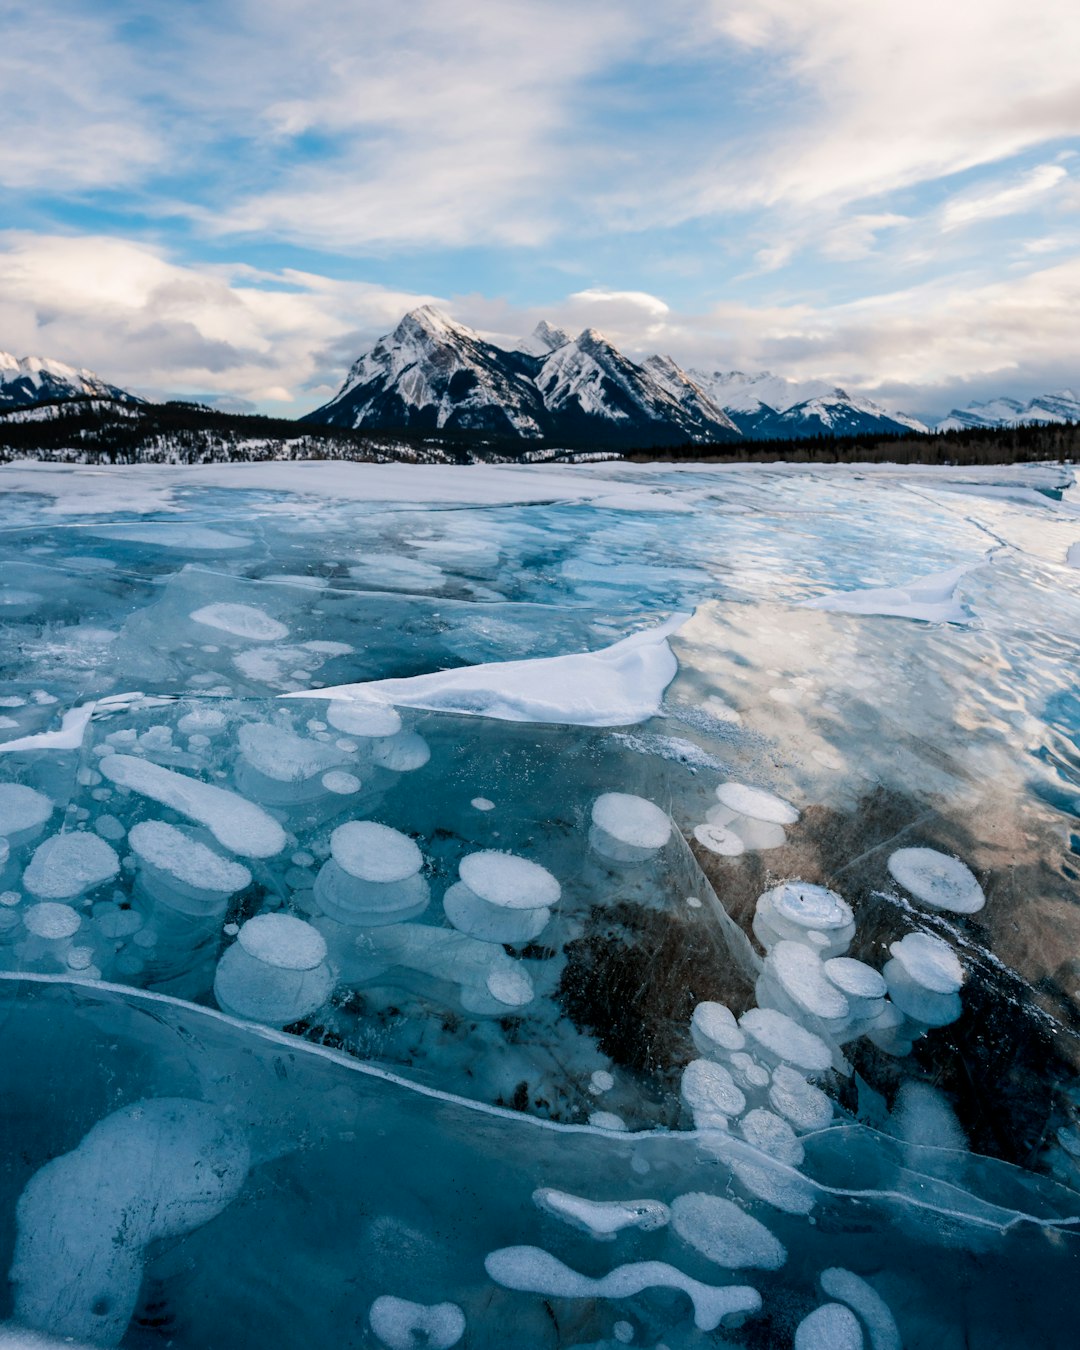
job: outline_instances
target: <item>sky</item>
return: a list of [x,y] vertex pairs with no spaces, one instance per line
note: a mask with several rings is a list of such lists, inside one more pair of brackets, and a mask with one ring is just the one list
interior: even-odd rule
[[0,15],[0,349],[61,359],[149,397],[184,396],[291,417],[328,399],[357,355],[415,305],[428,302],[508,346],[544,317],[573,331],[596,326],[631,356],[665,351],[685,366],[830,380],[926,418],[976,399],[1080,387],[1080,4],[1069,0],[667,0],[319,0],[176,0],[154,5],[126,0],[5,0]]

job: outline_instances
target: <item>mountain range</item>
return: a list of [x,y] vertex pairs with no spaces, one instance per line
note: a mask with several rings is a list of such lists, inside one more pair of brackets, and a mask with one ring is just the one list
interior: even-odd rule
[[479,432],[618,448],[865,433],[899,434],[928,429],[911,417],[890,414],[871,401],[827,385],[801,386],[774,376],[682,370],[670,356],[654,355],[639,363],[628,358],[598,331],[589,327],[575,338],[544,321],[512,350],[494,344],[428,305],[414,310],[356,361],[337,396],[302,419],[312,423],[352,428]]
[[[853,435],[894,435],[931,430],[918,420],[821,381],[798,383],[773,374],[681,368],[669,355],[653,355],[635,362],[592,327],[575,337],[543,320],[512,348],[500,346],[428,305],[413,310],[355,361],[335,398],[300,419],[301,423],[356,432],[400,432],[419,437],[467,434],[499,441],[619,449]],[[133,409],[144,401],[87,371],[35,356],[21,359],[0,351],[0,413],[5,419],[53,416],[63,401],[98,400]],[[1068,390],[1022,402],[1004,397],[954,410],[933,431],[1012,427],[1024,424],[1080,422],[1080,397]]]

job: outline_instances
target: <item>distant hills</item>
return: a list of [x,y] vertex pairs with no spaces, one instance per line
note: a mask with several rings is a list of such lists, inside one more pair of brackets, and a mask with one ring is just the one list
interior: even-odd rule
[[[1005,397],[954,410],[932,429],[914,418],[824,382],[795,382],[773,374],[681,368],[670,356],[657,354],[635,362],[592,327],[575,337],[543,320],[513,348],[499,346],[433,307],[422,306],[407,313],[396,327],[357,358],[335,398],[293,423],[275,420],[276,434],[295,446],[298,438],[315,434],[327,449],[337,432],[342,454],[364,437],[400,437],[410,444],[483,446],[511,457],[544,457],[551,448],[624,452],[699,445],[724,448],[752,442],[788,443],[836,438],[854,440],[1080,423],[1080,398],[1071,391],[1043,395],[1024,403]],[[82,419],[99,439],[106,424],[118,427],[134,417],[142,428],[208,418],[210,410],[193,411],[195,405],[153,405],[87,371],[38,357],[18,358],[0,351],[0,427],[69,419],[64,407],[78,402]],[[188,410],[153,418],[151,408],[171,406]]]

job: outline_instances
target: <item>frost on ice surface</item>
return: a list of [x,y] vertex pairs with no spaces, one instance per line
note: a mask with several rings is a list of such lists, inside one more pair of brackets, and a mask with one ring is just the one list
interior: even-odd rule
[[[1069,654],[1080,640],[1080,601],[1061,562],[1077,530],[1066,469],[595,464],[577,465],[226,464],[136,472],[30,465],[1,467],[0,600],[5,682],[0,702],[0,966],[5,1051],[0,1057],[0,1208],[18,1269],[0,1320],[62,1344],[233,1348],[460,1343],[481,1350],[611,1350],[612,1346],[843,1345],[1073,1350],[1080,1213],[1080,1060],[1069,1032],[1080,1004],[1075,849],[1080,712]],[[993,571],[971,578],[978,624],[872,622],[797,603],[826,593],[883,607],[866,582],[946,574],[993,538]],[[910,604],[956,605],[968,590],[958,588],[908,587]],[[205,1170],[207,1203],[196,1212],[177,1196]]]

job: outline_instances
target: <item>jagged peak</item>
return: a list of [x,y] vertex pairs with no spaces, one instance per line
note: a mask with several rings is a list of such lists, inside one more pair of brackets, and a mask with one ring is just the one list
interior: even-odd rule
[[426,335],[439,340],[464,337],[473,338],[477,337],[473,330],[455,320],[434,305],[424,304],[411,310],[406,313],[391,336],[396,341],[404,341],[419,331]]

